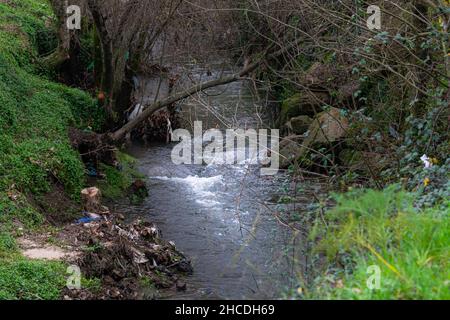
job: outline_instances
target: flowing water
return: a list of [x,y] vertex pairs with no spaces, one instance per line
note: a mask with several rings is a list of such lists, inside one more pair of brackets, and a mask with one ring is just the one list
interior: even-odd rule
[[[296,276],[301,268],[301,239],[288,228],[279,223],[274,213],[278,206],[273,203],[274,195],[279,193],[281,184],[287,178],[281,173],[275,176],[261,176],[259,167],[244,162],[236,165],[174,165],[171,160],[173,145],[154,144],[150,145],[134,145],[128,151],[140,160],[140,170],[147,176],[150,195],[143,205],[133,207],[127,206],[126,210],[133,217],[146,218],[158,224],[165,239],[174,241],[177,247],[193,262],[194,274],[187,279],[188,290],[168,298],[237,299],[266,299],[279,298],[284,291],[296,284]],[[185,127],[189,128],[194,120],[202,120],[204,128],[256,128],[265,126],[267,114],[246,83],[235,83],[210,90],[205,94],[194,97],[182,105],[181,115]],[[194,74],[198,77],[208,77],[206,69],[196,68]],[[291,245],[295,242],[297,249],[293,250]],[[218,76],[214,72],[210,77]]]

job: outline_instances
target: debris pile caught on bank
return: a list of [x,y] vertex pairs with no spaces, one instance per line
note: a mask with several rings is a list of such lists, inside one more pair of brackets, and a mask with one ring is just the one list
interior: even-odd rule
[[[90,279],[100,279],[102,288],[96,292],[84,290],[66,290],[65,299],[133,299],[156,298],[145,296],[146,287],[151,287],[155,289],[176,290],[185,290],[186,286],[182,280],[183,275],[191,274],[193,270],[190,263],[182,253],[178,251],[173,242],[164,241],[161,237],[161,231],[152,222],[137,220],[128,224],[123,215],[110,213],[106,215],[104,210],[100,220],[67,226],[62,235],[71,242],[81,248],[81,253],[75,264],[79,266],[83,277]],[[99,192],[95,192],[95,199],[99,200]],[[92,198],[85,202],[92,206]]]

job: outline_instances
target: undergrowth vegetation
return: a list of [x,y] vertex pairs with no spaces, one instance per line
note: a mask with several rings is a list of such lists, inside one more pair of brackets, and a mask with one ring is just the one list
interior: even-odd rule
[[136,179],[141,179],[145,177],[137,171],[136,166],[136,159],[133,158],[125,153],[117,152],[118,161],[121,167],[117,168],[105,165],[100,166],[101,171],[105,174],[105,179],[99,181],[99,187],[102,191],[102,195],[108,199],[115,199],[119,198],[125,194],[129,189],[132,184]]
[[[313,235],[321,238],[318,250],[324,253],[331,264],[324,276],[318,277],[306,296],[312,298],[341,299],[450,299],[449,273],[450,249],[450,209],[448,199],[444,210],[438,208],[416,209],[415,204],[415,194],[404,192],[394,185],[382,191],[366,190],[336,196],[337,206],[328,212],[327,217],[328,225],[326,229],[318,225]],[[376,275],[379,269],[379,280],[372,277]]]
[[[305,299],[450,299],[450,249],[449,118],[448,111],[450,62],[448,25],[442,19],[449,16],[447,0],[436,6],[415,7],[414,1],[404,0],[398,5],[388,3],[384,11],[392,11],[393,20],[386,22],[387,31],[373,32],[365,29],[365,1],[348,1],[350,5],[336,11],[338,2],[300,0],[261,3],[244,2],[241,40],[251,57],[272,37],[269,48],[286,49],[286,54],[267,62],[260,75],[282,107],[278,125],[286,135],[294,136],[297,146],[288,149],[292,161],[287,164],[291,173],[298,169],[329,179],[335,187],[351,191],[335,196],[333,209],[323,207],[308,233],[313,244],[312,281],[305,281],[288,297]],[[114,66],[117,75],[110,77],[110,88],[98,91],[98,102],[85,92],[57,83],[58,71],[47,65],[46,59],[59,48],[57,18],[46,0],[0,0],[0,299],[58,299],[64,284],[64,263],[27,260],[19,254],[17,239],[25,231],[40,229],[46,218],[36,207],[37,199],[49,194],[56,185],[65,192],[68,200],[78,202],[81,188],[86,187],[86,174],[105,178],[97,182],[105,198],[117,198],[132,187],[135,180],[143,177],[134,168],[135,160],[119,152],[115,167],[103,165],[86,169],[78,152],[72,148],[67,134],[71,126],[86,131],[101,131],[107,121],[105,112],[99,105],[107,97],[124,97],[137,78],[132,77],[130,65],[138,64],[147,42],[153,17],[144,10],[139,11],[147,20],[141,33],[130,32],[132,26],[120,35],[108,46],[98,47],[102,34],[93,28],[78,38],[82,50],[78,54],[86,89],[97,80],[94,70]],[[125,107],[106,100],[110,120]],[[293,213],[291,219],[301,222],[305,211],[311,224],[313,209]],[[113,61],[91,61],[98,59],[92,51],[102,51],[105,60],[110,56]],[[87,287],[97,288],[101,285],[95,280],[85,280]],[[334,127],[334,132],[318,134],[328,127]],[[279,201],[288,203],[294,199],[287,197]],[[276,11],[282,16],[268,19]],[[123,86],[127,77],[130,83]]]
[[26,260],[16,253],[17,247],[14,239],[19,225],[29,228],[35,228],[42,224],[44,217],[30,204],[29,199],[49,191],[54,183],[60,184],[69,196],[77,200],[85,182],[85,169],[78,153],[71,147],[68,136],[68,128],[72,126],[82,128],[98,128],[102,121],[101,112],[92,98],[84,92],[52,82],[52,75],[41,63],[42,55],[54,50],[57,45],[53,14],[47,2],[31,0],[0,2],[0,299],[57,299],[63,284],[61,276],[64,269],[62,264]]
[[[304,32],[314,39],[313,44],[301,46],[295,60],[290,58],[284,65],[289,72],[274,68],[271,81],[275,87],[275,96],[282,104],[280,128],[300,145],[308,142],[314,127],[293,126],[307,116],[320,121],[320,114],[335,107],[332,121],[323,121],[322,130],[330,130],[328,142],[317,139],[308,151],[295,153],[304,147],[293,148],[291,143],[285,143],[287,151],[295,154],[289,168],[295,180],[306,170],[323,173],[343,192],[321,209],[320,218],[311,233],[315,260],[311,269],[318,269],[313,281],[305,281],[293,296],[303,298],[336,299],[450,299],[450,276],[448,263],[450,256],[450,202],[449,113],[450,39],[448,31],[449,1],[429,1],[425,6],[415,1],[380,2],[385,19],[380,30],[365,30],[367,15],[365,1],[346,2],[352,9],[339,11],[340,21],[336,18],[335,2],[321,3],[304,0],[296,2],[298,18],[309,20],[301,8],[309,11],[312,17],[308,26],[318,25],[313,33],[305,27]],[[381,272],[379,288],[368,288],[367,282],[378,268]],[[333,121],[343,130],[330,131]],[[312,103],[315,112],[306,113]],[[291,25],[294,29],[298,21],[291,21]],[[346,36],[336,36],[343,31]],[[337,204],[330,210],[331,203]]]
[[373,190],[359,190],[336,196],[337,205],[325,214],[326,226],[321,219],[316,223],[310,236],[319,243],[314,249],[314,255],[323,257],[329,262],[317,264],[322,266],[316,272],[316,277],[305,289],[292,294],[295,297],[311,299],[450,299],[449,269],[450,251],[450,202],[446,201],[445,208],[433,207],[419,210],[415,204],[416,194],[405,192],[397,184],[381,191]]
[[58,262],[30,261],[18,256],[3,260],[0,264],[0,299],[14,300],[18,299],[33,300],[54,300],[60,298],[60,292],[66,282],[64,263]]

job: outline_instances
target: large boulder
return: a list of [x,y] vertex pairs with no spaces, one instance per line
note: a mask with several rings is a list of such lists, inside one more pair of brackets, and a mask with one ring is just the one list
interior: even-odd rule
[[286,168],[290,165],[306,155],[308,151],[320,145],[328,145],[337,141],[341,140],[346,137],[349,126],[349,121],[343,114],[342,110],[337,108],[331,108],[330,110],[319,113],[312,122],[307,132],[303,135],[294,135],[284,138],[280,143],[280,168]]
[[325,86],[328,82],[333,81],[336,75],[336,68],[331,64],[325,64],[318,62],[313,64],[301,78],[301,82],[310,87]]
[[342,83],[349,80],[348,79],[352,69],[350,65],[344,65],[333,63],[327,63],[315,62],[309,69],[303,73],[299,75],[298,81],[303,85],[311,89],[322,89],[329,90],[330,88],[335,89]]
[[360,85],[359,81],[353,80],[355,81],[350,81],[339,86],[336,90],[336,97],[339,102],[344,102],[352,98],[357,91],[360,90]]
[[310,145],[313,144],[320,143],[324,144],[334,142],[341,139],[345,137],[349,128],[349,122],[346,116],[343,115],[343,110],[336,108],[330,108],[330,109],[319,114],[317,116],[312,123],[309,128],[308,136],[305,141]]
[[327,145],[343,139],[346,137],[349,127],[349,121],[343,114],[342,109],[332,108],[319,114],[318,114],[311,124],[300,149],[295,156],[297,160],[304,156],[310,150],[320,145]]
[[309,116],[313,116],[322,111],[322,106],[326,105],[330,103],[330,95],[326,92],[301,92],[303,93],[298,93],[284,101],[281,108],[280,123],[284,124],[290,119],[294,117],[305,115]]
[[324,63],[316,62],[304,73],[300,75],[298,81],[305,87],[313,91],[324,91],[334,98],[334,103],[346,103],[354,94],[354,93],[360,89],[360,83],[356,77],[352,73],[353,63],[338,65],[334,63]]

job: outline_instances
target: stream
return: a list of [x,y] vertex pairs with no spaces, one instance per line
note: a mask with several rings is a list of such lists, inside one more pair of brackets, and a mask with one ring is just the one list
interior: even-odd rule
[[[276,197],[280,192],[280,187],[287,178],[283,173],[273,176],[261,176],[259,167],[245,162],[234,165],[213,164],[207,165],[174,165],[171,160],[171,154],[174,144],[134,144],[127,151],[139,160],[139,170],[146,175],[150,196],[139,206],[127,205],[120,209],[130,217],[148,219],[158,225],[165,239],[172,241],[192,262],[194,274],[186,279],[188,290],[166,298],[175,299],[279,299],[286,290],[296,286],[302,263],[300,237],[278,221],[274,214],[278,207]],[[203,128],[259,128],[269,122],[267,114],[247,82],[237,82],[228,85],[211,89],[186,101],[180,106],[183,126],[189,129],[194,120],[203,120]],[[191,74],[198,78],[217,77],[220,71],[212,72],[195,66]]]

